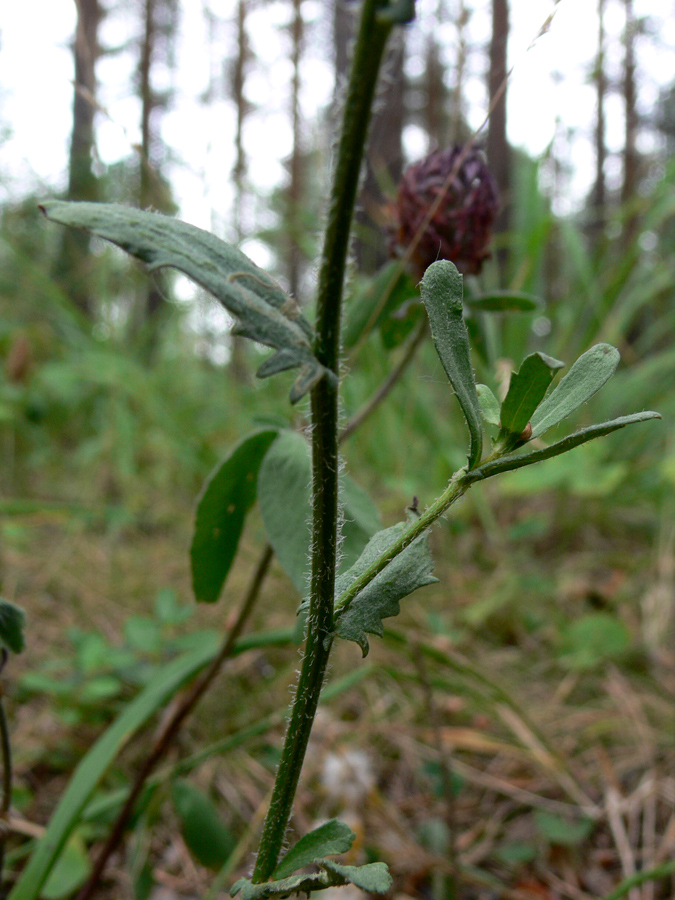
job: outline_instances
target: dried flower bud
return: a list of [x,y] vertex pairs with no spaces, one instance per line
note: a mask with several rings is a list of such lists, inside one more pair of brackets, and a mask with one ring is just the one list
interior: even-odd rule
[[433,152],[422,160],[412,165],[404,172],[393,211],[396,221],[390,246],[393,256],[410,246],[430,209],[442,191],[453,170],[457,170],[438,209],[427,226],[412,254],[411,261],[420,278],[428,266],[438,259],[449,259],[465,274],[477,274],[490,254],[486,248],[491,236],[491,229],[499,209],[499,199],[495,180],[487,168],[482,150],[469,149],[458,166],[458,162],[464,151],[461,146]]

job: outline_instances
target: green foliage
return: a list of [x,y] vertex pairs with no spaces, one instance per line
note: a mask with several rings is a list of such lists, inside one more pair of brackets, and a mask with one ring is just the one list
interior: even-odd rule
[[[383,635],[383,618],[399,615],[400,601],[419,588],[434,583],[439,580],[432,576],[433,564],[428,545],[428,535],[424,534],[412,542],[387,565],[357,596],[348,608],[342,611],[338,605],[336,634],[340,637],[358,643],[365,658],[369,649],[367,634]],[[369,542],[357,562],[336,580],[336,596],[343,594],[376,562],[387,553],[405,531],[405,523],[400,523],[376,534]]]
[[[288,431],[282,431],[270,448],[261,464],[258,479],[258,501],[268,539],[277,557],[299,594],[304,597],[307,592],[308,563],[310,556],[310,497],[311,465],[308,446],[302,435]],[[357,560],[368,540],[379,529],[379,515],[369,496],[346,475],[341,480],[343,516],[341,555],[341,567],[350,566]]]
[[630,648],[631,636],[628,626],[615,616],[607,612],[598,612],[585,615],[570,623],[561,635],[560,652],[561,662],[569,668],[580,671],[587,671],[604,662],[620,658]]
[[237,843],[223,822],[216,807],[209,797],[185,779],[178,779],[173,783],[172,794],[173,803],[181,824],[181,831],[187,847],[197,862],[206,867],[218,871],[226,861]]
[[113,204],[65,203],[58,201],[47,201],[40,206],[47,217],[62,224],[82,228],[117,245],[147,264],[149,272],[168,266],[178,269],[214,295],[237,320],[236,333],[273,348],[277,351],[259,367],[258,376],[263,378],[291,368],[301,367],[301,371],[291,391],[292,403],[301,399],[326,372],[314,357],[312,349],[313,331],[295,304],[268,275],[237,249],[206,232],[174,219]]
[[468,464],[471,469],[480,460],[482,452],[482,427],[480,410],[470,358],[468,337],[463,317],[462,295],[462,277],[450,261],[440,261],[428,267],[421,285],[422,297],[429,319],[433,339],[441,362],[454,389],[469,428],[470,438]]
[[24,649],[25,643],[24,635],[25,615],[24,611],[9,601],[0,600],[0,644],[13,653],[20,653]]
[[277,435],[277,430],[264,430],[249,436],[241,441],[218,467],[208,480],[199,501],[195,518],[195,530],[190,552],[191,557],[193,589],[196,599],[201,602],[216,602],[221,592],[237,550],[246,515],[256,499],[258,473],[266,453]]
[[284,878],[302,868],[313,863],[315,859],[329,855],[347,853],[351,848],[357,835],[344,823],[333,819],[303,836],[286,854],[281,860],[274,873],[275,880]]

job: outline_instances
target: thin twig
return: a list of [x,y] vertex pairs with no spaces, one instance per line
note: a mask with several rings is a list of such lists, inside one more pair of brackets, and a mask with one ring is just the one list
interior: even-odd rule
[[219,673],[223,665],[230,655],[253,609],[274,554],[269,543],[262,552],[249,586],[235,619],[228,631],[216,656],[207,670],[186,691],[162,726],[148,755],[137,773],[133,786],[95,863],[90,877],[78,894],[76,900],[89,900],[97,887],[108,860],[119,844],[147,779],[166,752],[184,720],[194,708]]

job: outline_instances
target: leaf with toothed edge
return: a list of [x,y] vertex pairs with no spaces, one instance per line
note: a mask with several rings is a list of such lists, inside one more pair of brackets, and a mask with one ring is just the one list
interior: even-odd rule
[[315,359],[312,347],[314,332],[296,304],[267,273],[260,269],[242,252],[211,234],[184,222],[160,214],[145,212],[117,204],[78,203],[47,201],[39,206],[48,219],[64,225],[82,228],[113,243],[147,264],[149,272],[165,267],[176,268],[215,296],[238,321],[232,332],[273,348],[276,352],[262,364],[257,374],[262,378],[293,368],[301,368],[290,393],[291,402],[296,403],[324,376],[336,378]]
[[[433,562],[428,545],[428,534],[422,534],[393,559],[355,598],[344,612],[336,616],[336,633],[339,637],[358,643],[365,658],[369,650],[367,633],[383,636],[382,619],[399,615],[401,600],[419,588],[438,581],[432,574]],[[409,526],[402,522],[373,535],[357,562],[347,571],[336,579],[336,593],[338,597],[397,541],[403,531]]]
[[241,878],[231,887],[230,896],[234,897],[240,894],[242,900],[270,900],[270,898],[285,898],[292,894],[309,893],[330,887],[352,884],[369,893],[386,893],[394,883],[385,863],[379,862],[370,863],[360,866],[351,866],[339,864],[330,859],[316,858],[311,862],[323,871],[312,874],[296,874],[282,879],[254,884],[248,878]]
[[470,358],[468,334],[463,316],[463,295],[462,276],[451,261],[441,260],[428,267],[421,283],[421,295],[428,315],[433,341],[444,369],[454,389],[469,428],[470,442],[468,461],[469,469],[473,468],[481,459],[483,434],[480,407]]

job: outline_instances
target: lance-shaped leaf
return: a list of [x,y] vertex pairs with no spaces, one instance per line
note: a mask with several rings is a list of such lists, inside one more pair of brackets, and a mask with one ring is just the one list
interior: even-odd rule
[[246,515],[255,501],[258,472],[264,457],[279,432],[275,429],[267,429],[248,436],[238,444],[212,474],[206,484],[198,504],[195,520],[195,529],[190,551],[193,589],[197,601],[213,603],[218,599],[235,556]]
[[348,852],[353,844],[356,836],[346,823],[333,819],[305,835],[291,848],[278,865],[273,874],[274,879],[284,878],[303,867],[312,864],[317,858]]
[[466,474],[465,478],[467,483],[473,483],[500,473],[524,467],[565,453],[591,440],[611,433],[628,425],[654,419],[661,419],[661,414],[651,411],[646,411],[625,416],[603,423],[584,428],[565,438],[545,448],[528,453],[504,456],[475,468]]
[[509,435],[520,435],[530,421],[532,416],[544,397],[557,369],[562,368],[565,363],[538,352],[525,358],[518,372],[512,375],[507,394],[501,406],[501,430],[498,440]]
[[468,425],[470,436],[470,445],[468,459],[469,469],[473,468],[482,456],[482,428],[480,408],[470,358],[468,336],[463,316],[462,290],[462,278],[454,264],[446,260],[441,260],[428,267],[421,283],[421,294],[428,314],[433,340],[442,364],[454,389]]
[[[428,535],[422,534],[397,556],[360,592],[346,609],[336,618],[336,632],[339,637],[359,643],[365,658],[369,650],[367,633],[381,636],[383,632],[382,619],[399,615],[401,600],[419,588],[438,581],[432,574],[433,562],[428,545]],[[336,579],[336,596],[340,596],[364,572],[392,546],[407,527],[406,523],[400,523],[379,532],[371,538],[357,562],[346,572]]]
[[532,438],[540,436],[564,419],[590,399],[613,375],[620,359],[619,351],[609,344],[601,343],[592,347],[578,359],[556,387],[540,404],[531,418]]
[[312,349],[313,331],[296,304],[267,273],[260,269],[242,252],[211,234],[186,223],[163,215],[141,211],[116,204],[74,203],[47,200],[39,207],[49,219],[65,225],[82,228],[115,244],[147,264],[150,272],[165,267],[176,268],[215,296],[237,320],[234,332],[277,350],[258,370],[259,377],[266,377],[284,370],[300,367],[301,371],[291,391],[291,401],[296,403],[327,371],[315,358]]

